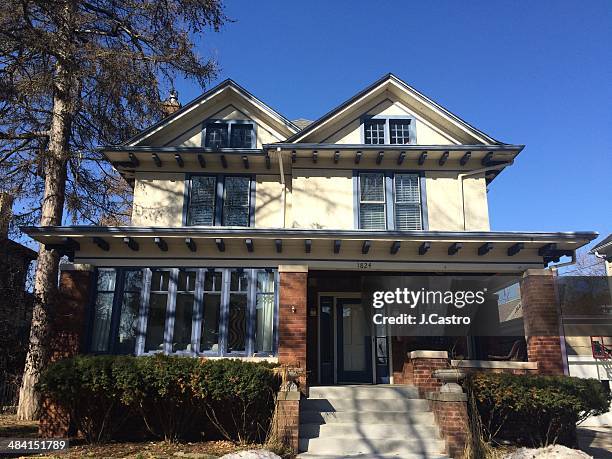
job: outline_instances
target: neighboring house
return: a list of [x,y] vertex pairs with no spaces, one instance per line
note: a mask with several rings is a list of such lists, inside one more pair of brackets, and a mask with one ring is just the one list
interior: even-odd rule
[[[511,165],[524,146],[503,143],[478,130],[390,73],[315,121],[291,122],[233,81],[228,79],[122,145],[103,147],[104,155],[135,189],[131,227],[76,226],[24,228],[31,237],[72,257],[75,263],[93,267],[85,352],[99,353],[168,354],[271,359],[302,368],[311,384],[366,382],[404,382],[407,350],[447,348],[445,342],[389,340],[373,331],[359,297],[363,277],[382,274],[467,273],[522,275],[528,269],[541,269],[561,256],[570,255],[597,236],[593,233],[490,231],[487,190],[499,173]],[[503,350],[478,350],[473,343],[454,353],[466,360],[509,351],[510,341]],[[508,303],[503,321],[538,314],[534,307]],[[534,346],[529,358],[558,372],[559,364]]]
[[0,407],[15,404],[20,380],[23,369],[28,344],[33,302],[32,294],[27,291],[26,282],[31,262],[38,256],[35,251],[8,238],[8,224],[10,220],[12,199],[7,193],[0,193]]

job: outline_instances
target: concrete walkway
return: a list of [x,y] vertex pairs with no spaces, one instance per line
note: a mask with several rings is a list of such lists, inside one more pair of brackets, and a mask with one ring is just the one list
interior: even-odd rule
[[612,459],[612,427],[577,427],[579,448],[596,459]]

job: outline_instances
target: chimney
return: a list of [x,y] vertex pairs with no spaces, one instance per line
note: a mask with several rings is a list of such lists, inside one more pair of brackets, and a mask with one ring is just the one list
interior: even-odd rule
[[172,89],[168,98],[162,102],[162,109],[167,117],[168,116],[171,115],[181,108],[181,105],[178,99],[178,92],[174,89]]
[[12,214],[13,196],[8,193],[4,192],[0,192],[0,240],[8,239],[8,234],[9,226]]

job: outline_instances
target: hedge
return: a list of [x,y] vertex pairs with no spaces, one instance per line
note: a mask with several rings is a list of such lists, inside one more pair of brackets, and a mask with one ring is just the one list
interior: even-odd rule
[[[41,393],[59,404],[69,411],[75,426],[89,442],[102,442],[128,435],[136,436],[136,432],[145,429],[152,435],[168,440],[224,437],[236,441],[264,441],[269,429],[274,409],[274,397],[281,383],[269,364],[250,363],[232,359],[206,360],[188,357],[156,355],[144,357],[122,356],[78,356],[51,364],[43,374],[39,386]],[[132,425],[124,427],[127,418]]]
[[574,446],[576,442],[576,424],[590,416],[602,414],[608,411],[611,400],[610,394],[598,380],[559,376],[521,375],[498,373],[476,373],[469,376],[466,382],[467,391],[480,416],[482,432],[486,440],[503,441],[530,446],[539,446],[557,443]]

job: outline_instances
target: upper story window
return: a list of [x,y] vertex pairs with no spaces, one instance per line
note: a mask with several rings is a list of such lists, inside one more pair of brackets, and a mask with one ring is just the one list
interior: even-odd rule
[[412,144],[416,143],[415,125],[414,119],[410,118],[369,118],[364,120],[363,125],[364,133],[363,140],[365,144],[394,144],[398,145],[407,144]]
[[359,229],[388,230],[423,230],[423,215],[420,179],[418,174],[399,173],[391,174],[366,172],[358,174],[359,205],[358,214]]
[[220,121],[208,122],[205,126],[205,139],[204,146],[208,148],[218,149],[223,148],[256,148],[256,139],[254,125],[253,123],[236,120]]
[[250,176],[199,175],[191,177],[188,188],[189,192],[186,220],[186,225],[219,226],[251,226],[254,213],[253,206],[254,182]]

